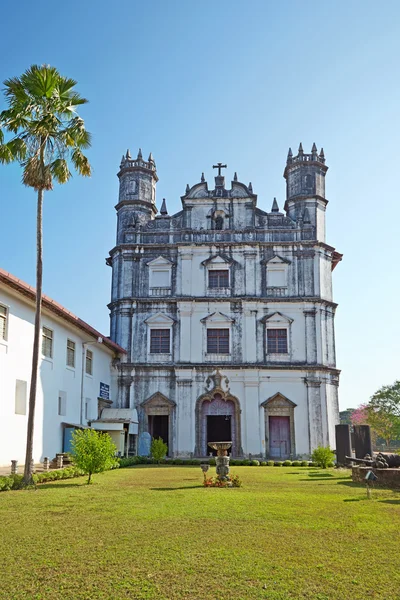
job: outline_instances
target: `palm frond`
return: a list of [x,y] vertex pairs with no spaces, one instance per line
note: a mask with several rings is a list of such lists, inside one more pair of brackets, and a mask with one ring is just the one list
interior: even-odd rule
[[71,159],[74,166],[78,173],[83,176],[91,177],[91,167],[89,162],[86,156],[82,153],[80,149],[76,148],[71,155]]
[[69,170],[67,160],[59,158],[52,162],[50,165],[51,174],[58,183],[63,184],[67,182],[71,178],[72,174]]
[[23,163],[24,168],[22,180],[24,184],[29,187],[32,187],[36,190],[50,190],[53,188],[52,183],[52,175],[50,166],[43,163],[38,155],[36,155],[31,157]]

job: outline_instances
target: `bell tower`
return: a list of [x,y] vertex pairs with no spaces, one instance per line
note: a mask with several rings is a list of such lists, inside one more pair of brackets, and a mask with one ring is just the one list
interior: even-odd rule
[[140,148],[136,159],[132,159],[129,149],[122,158],[118,174],[119,182],[119,201],[116,207],[118,220],[117,231],[117,244],[124,243],[124,233],[127,228],[131,228],[138,229],[141,225],[145,225],[148,221],[154,218],[157,213],[156,202],[156,184],[158,180],[155,162],[151,153],[150,154],[147,161],[143,160],[142,152]]
[[325,176],[328,168],[325,164],[325,158],[323,148],[319,153],[314,142],[310,155],[305,153],[300,142],[297,156],[293,156],[292,150],[289,148],[284,176],[286,180],[286,201],[285,206],[288,216],[300,224],[306,223],[312,225],[315,229],[315,238],[319,241],[325,241],[325,210],[328,202],[325,197]]

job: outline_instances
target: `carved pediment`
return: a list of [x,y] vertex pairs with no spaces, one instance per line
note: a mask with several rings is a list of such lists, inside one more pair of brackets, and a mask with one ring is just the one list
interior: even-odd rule
[[295,408],[297,405],[282,394],[278,392],[266,400],[261,404],[262,407],[270,409],[275,408]]
[[200,183],[193,186],[188,193],[187,192],[186,198],[192,199],[203,198],[208,198],[209,196],[208,187],[206,182],[202,183]]
[[147,266],[155,267],[156,266],[170,267],[173,263],[169,260],[160,255],[158,258],[154,259],[147,263]]
[[281,324],[286,326],[294,321],[293,320],[293,319],[279,312],[274,312],[274,313],[264,316],[261,320],[263,323],[271,325],[277,325]]
[[289,264],[292,262],[287,259],[278,255],[274,255],[273,257],[269,258],[267,258],[261,261],[261,264],[270,265],[282,265]]
[[174,323],[174,319],[163,313],[159,312],[154,315],[151,316],[144,321],[147,325],[151,325],[170,326]]
[[217,311],[217,312],[212,313],[201,320],[201,322],[209,324],[213,323],[215,324],[216,323],[227,324],[235,322],[235,319]]
[[203,261],[202,262],[201,264],[205,266],[222,264],[220,265],[222,266],[227,266],[232,265],[234,261],[228,257],[222,254],[217,254],[219,255],[214,255]]

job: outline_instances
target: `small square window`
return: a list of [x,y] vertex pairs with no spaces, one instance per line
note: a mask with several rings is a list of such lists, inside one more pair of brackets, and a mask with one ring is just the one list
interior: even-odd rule
[[170,329],[150,329],[150,353],[161,353],[170,354]]
[[42,330],[42,355],[48,358],[52,358],[53,356],[53,331],[47,327],[43,327]]
[[7,338],[7,328],[8,314],[8,310],[6,306],[2,305],[0,305],[0,340],[6,340]]
[[93,352],[90,350],[86,350],[86,364],[85,366],[86,374],[93,375]]
[[219,270],[210,269],[208,272],[208,288],[229,288],[229,269]]
[[284,354],[288,353],[287,334],[287,329],[267,329],[267,354]]
[[76,343],[69,339],[67,339],[67,361],[66,363],[68,367],[76,368],[75,367],[75,353]]
[[214,354],[229,354],[229,329],[207,329],[207,353]]

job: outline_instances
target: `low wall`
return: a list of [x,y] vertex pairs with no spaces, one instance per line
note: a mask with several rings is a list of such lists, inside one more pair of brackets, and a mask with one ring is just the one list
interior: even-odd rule
[[362,483],[366,483],[365,477],[368,471],[373,471],[377,478],[377,480],[373,482],[373,487],[382,487],[396,489],[400,489],[400,468],[377,469],[375,468],[354,466],[356,467],[352,467],[352,478],[353,482]]

